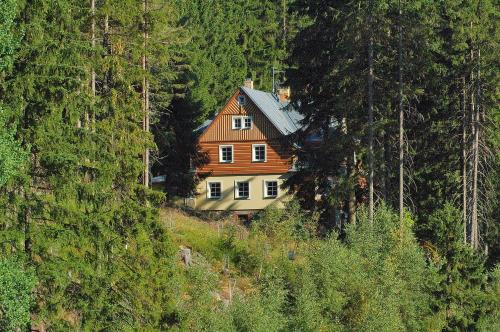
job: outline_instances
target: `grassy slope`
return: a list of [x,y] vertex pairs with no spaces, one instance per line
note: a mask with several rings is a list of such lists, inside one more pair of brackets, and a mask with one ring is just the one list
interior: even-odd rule
[[[252,274],[240,269],[238,265],[234,264],[230,261],[228,273],[223,273],[225,257],[234,255],[234,252],[240,252],[245,250],[248,246],[248,231],[245,227],[230,219],[214,220],[205,220],[173,208],[163,208],[160,213],[163,224],[169,229],[172,239],[177,246],[192,248],[193,260],[199,255],[203,256],[210,264],[213,271],[220,275],[220,294],[222,298],[228,298],[228,291],[227,287],[230,278],[235,279],[237,288],[243,292],[252,290]],[[224,240],[227,239],[229,233],[234,234],[234,249],[230,250],[224,244]]]
[[[169,230],[173,241],[179,248],[188,247],[192,249],[193,259],[196,263],[197,257],[202,256],[208,261],[213,272],[219,274],[220,284],[220,294],[222,298],[227,298],[228,294],[227,287],[230,279],[236,280],[236,289],[245,292],[250,292],[254,289],[253,285],[255,280],[259,278],[263,266],[273,266],[280,261],[294,264],[302,262],[304,250],[308,250],[306,245],[301,245],[297,247],[297,243],[283,234],[277,234],[273,237],[269,237],[261,233],[252,232],[246,227],[231,218],[213,220],[200,218],[174,208],[165,208],[160,211],[163,223]],[[297,258],[293,263],[287,259],[289,250],[294,250],[297,254]],[[229,271],[224,271],[224,266],[227,259],[229,263]]]

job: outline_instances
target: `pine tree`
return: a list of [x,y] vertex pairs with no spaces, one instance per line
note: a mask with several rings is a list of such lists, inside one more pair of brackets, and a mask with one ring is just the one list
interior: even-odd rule
[[[12,178],[19,174],[26,158],[25,154],[15,136],[15,126],[10,125],[18,120],[3,104],[0,98],[0,188],[7,184]],[[1,0],[0,6],[0,84],[3,84],[4,75],[11,69],[15,51],[19,45],[19,39],[18,32],[15,31],[15,26],[14,19],[18,9],[16,0]]]
[[486,294],[484,290],[487,280],[487,276],[484,266],[484,257],[473,250],[467,245],[463,243],[463,236],[461,212],[450,204],[446,204],[442,209],[436,211],[429,219],[428,226],[433,233],[432,244],[436,246],[437,250],[442,280],[436,295],[437,306],[446,323],[443,330],[449,331],[474,329],[480,317],[485,316],[490,309],[486,304]]
[[[12,72],[6,79],[5,89],[11,92],[5,97],[5,103],[21,117],[19,133],[25,149],[29,151],[29,164],[23,180],[8,192],[11,197],[3,226],[7,245],[4,252],[25,251],[30,262],[36,269],[39,283],[34,314],[36,323],[54,329],[98,329],[111,327],[115,329],[164,328],[172,323],[169,317],[173,309],[173,250],[166,233],[159,223],[157,207],[163,197],[146,189],[137,182],[144,166],[139,157],[146,147],[151,145],[151,137],[143,134],[142,125],[141,97],[137,88],[144,74],[140,69],[142,5],[139,1],[106,1],[98,4],[94,13],[91,2],[61,0],[50,3],[34,2],[26,3],[19,18],[24,38]],[[104,45],[99,47],[93,43],[91,20],[96,20],[94,32]],[[86,114],[92,114],[92,126],[77,126]],[[93,69],[97,78],[95,93],[91,85]],[[163,48],[153,48],[159,55],[165,54]]]

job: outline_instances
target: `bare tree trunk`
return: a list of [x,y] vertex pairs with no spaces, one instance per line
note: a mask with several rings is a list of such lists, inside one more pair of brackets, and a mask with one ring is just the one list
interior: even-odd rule
[[467,197],[468,199],[467,190],[467,125],[466,102],[466,80],[464,75],[462,78],[462,110],[463,114],[462,131],[462,183],[463,189],[462,193],[463,199],[462,203],[463,205],[463,214],[464,236],[464,243],[467,243],[467,222],[468,218],[467,213]]
[[[103,42],[103,46],[106,51],[108,55],[112,53],[110,41],[109,30],[109,16],[107,13],[104,18],[104,31]],[[105,74],[103,85],[103,89],[104,93],[108,93],[108,91],[111,77],[111,75],[109,68]]]
[[398,7],[398,19],[399,41],[398,49],[399,57],[398,62],[399,60],[398,72],[399,70],[399,214],[400,222],[404,221],[403,220],[404,208],[404,128],[403,123],[404,119],[403,104],[403,77],[402,73],[403,59],[403,55],[402,51],[403,47],[402,38],[402,17],[401,0],[399,0]]
[[286,0],[284,0],[282,1],[283,19],[283,50],[287,51],[286,50],[286,35],[287,31],[286,26],[286,13],[287,15],[286,6]]
[[374,187],[373,183],[374,179],[374,156],[373,145],[374,137],[373,114],[373,83],[374,79],[373,60],[373,18],[372,14],[373,8],[373,0],[371,0],[369,4],[368,23],[369,34],[368,51],[368,64],[369,68],[368,79],[368,114],[369,136],[369,147],[368,151],[369,157],[369,219],[373,224],[374,208]]
[[[95,11],[96,13],[95,4],[95,0],[91,0],[91,13],[92,17],[91,24],[91,33],[92,51],[95,52],[96,45],[95,26]],[[94,65],[92,65],[91,80],[91,86],[92,96],[95,100],[96,94],[96,73],[94,67]],[[91,126],[94,127],[95,123],[95,112],[92,112],[91,118]]]
[[474,156],[473,167],[472,199],[471,241],[471,244],[474,249],[478,249],[479,245],[479,234],[478,211],[478,179],[479,157],[479,144],[480,122],[480,105],[479,101],[480,71],[479,65],[480,57],[480,52],[478,49],[477,58],[478,64],[476,81],[477,87],[477,94],[476,107],[474,115],[474,119],[473,124],[474,128],[473,155]]
[[[349,188],[348,207],[348,220],[350,224],[355,224],[357,218],[356,214],[357,210],[357,206],[356,197],[355,186],[353,186]],[[356,169],[357,159],[356,154],[357,153],[353,152],[353,157],[352,164],[350,167],[349,171],[349,175],[350,179],[353,179],[356,175]]]
[[[147,29],[146,23],[147,0],[143,0],[143,10],[144,14],[143,25],[143,47],[142,64],[142,68],[144,72],[142,88],[143,106],[143,112],[144,116],[143,121],[143,129],[145,132],[149,132],[149,120],[149,84],[146,73],[147,67],[147,60],[146,51],[148,34]],[[143,159],[144,166],[143,179],[143,183],[145,187],[149,187],[149,148],[145,148]]]

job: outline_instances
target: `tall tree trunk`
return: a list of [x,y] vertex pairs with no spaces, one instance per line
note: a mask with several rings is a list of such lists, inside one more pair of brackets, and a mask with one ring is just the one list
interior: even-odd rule
[[[95,0],[91,0],[91,13],[92,17],[91,22],[91,38],[92,48],[93,56],[95,51],[96,46],[95,25]],[[92,96],[95,101],[96,93],[96,74],[94,64],[92,65],[91,80],[91,86]],[[94,128],[95,124],[95,112],[92,112],[91,119],[91,127]]]
[[[472,139],[471,154],[469,169],[472,171],[471,178],[472,179],[468,179],[469,183],[468,184],[471,195],[471,199],[470,203],[471,209],[471,215],[468,227],[468,238],[471,245],[473,247],[475,246],[474,239],[474,230],[473,226],[474,222],[474,217],[476,206],[477,206],[474,197],[474,189],[475,185],[474,180],[474,172],[475,168],[474,166],[476,155],[475,143],[476,131],[476,115],[475,117],[476,110],[474,88],[475,77],[473,69],[471,70],[470,77],[470,112],[471,134]],[[471,48],[470,61],[472,64],[474,60],[474,52]],[[471,23],[471,30],[472,28],[472,21]]]
[[[348,205],[348,220],[350,224],[354,224],[356,223],[357,215],[356,216],[357,209],[356,194],[355,187],[356,189],[356,184],[353,184],[355,185],[350,186],[349,190]],[[356,153],[357,152],[353,151],[353,157],[352,164],[349,168],[349,173],[348,173],[351,180],[355,178],[357,174],[356,169],[357,160]],[[349,161],[348,164],[349,166]]]
[[[144,117],[143,120],[143,129],[145,132],[149,132],[150,123],[149,114],[149,83],[147,77],[147,58],[146,51],[148,34],[147,29],[146,23],[147,0],[143,0],[143,11],[144,15],[143,22],[143,44],[142,65],[142,69],[144,73],[142,86],[143,108]],[[149,148],[145,148],[143,159],[144,166],[143,179],[143,183],[145,187],[149,187]]]
[[462,78],[462,111],[463,115],[462,124],[462,188],[463,186],[462,194],[463,214],[464,236],[464,243],[467,243],[467,224],[468,219],[467,212],[467,200],[468,196],[467,183],[467,132],[466,95],[466,80],[464,75]]
[[402,15],[401,0],[399,0],[398,7],[398,26],[399,36],[398,49],[399,57],[398,61],[399,63],[398,67],[399,81],[399,213],[400,223],[403,219],[404,207],[404,128],[403,123],[404,119],[403,104],[403,77],[402,73],[403,59],[403,55],[402,51],[403,47],[402,38]]
[[287,31],[286,26],[286,16],[287,12],[286,7],[286,0],[282,0],[282,4],[283,16],[282,21],[283,19],[283,32],[282,30],[283,36],[283,41],[282,39],[283,45],[283,50],[286,51],[286,35]]
[[[109,55],[112,53],[109,32],[109,16],[107,13],[104,18],[104,29],[103,42],[103,46],[107,54]],[[105,74],[103,85],[103,89],[104,93],[108,93],[110,81],[111,79],[111,73],[109,69],[108,69]]]
[[474,249],[478,249],[479,245],[479,234],[478,211],[478,179],[479,157],[479,145],[480,123],[480,102],[479,98],[480,74],[479,62],[480,60],[480,51],[478,48],[477,57],[477,69],[476,86],[477,84],[476,92],[477,96],[476,103],[473,126],[474,126],[473,157],[474,155],[473,168],[472,199],[472,204],[471,237],[471,244]]
[[369,136],[369,147],[368,151],[369,163],[369,218],[370,222],[373,222],[374,210],[374,183],[373,185],[374,177],[374,153],[373,149],[374,139],[373,112],[373,83],[374,79],[373,58],[373,13],[372,15],[373,7],[373,0],[370,0],[369,4],[368,23],[369,34],[368,49],[368,64],[369,68],[368,77],[368,114]]

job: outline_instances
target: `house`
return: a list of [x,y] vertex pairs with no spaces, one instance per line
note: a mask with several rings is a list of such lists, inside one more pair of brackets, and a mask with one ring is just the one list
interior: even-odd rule
[[200,149],[208,156],[208,162],[195,170],[201,179],[197,189],[197,195],[191,199],[190,205],[199,210],[231,210],[239,214],[248,214],[256,210],[260,210],[273,203],[280,204],[287,196],[281,185],[293,170],[291,153],[282,143],[286,136],[298,130],[300,126],[301,115],[288,106],[289,89],[279,89],[277,94],[255,90],[251,80],[246,80],[244,85],[235,92],[224,107],[212,120],[208,120],[198,128]]

